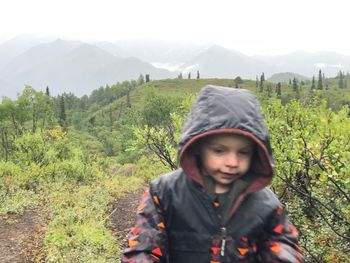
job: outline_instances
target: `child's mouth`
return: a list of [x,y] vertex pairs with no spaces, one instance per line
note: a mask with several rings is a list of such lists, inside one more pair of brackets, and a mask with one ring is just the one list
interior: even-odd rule
[[229,173],[221,172],[224,177],[226,177],[230,178],[239,176],[239,174],[237,173]]

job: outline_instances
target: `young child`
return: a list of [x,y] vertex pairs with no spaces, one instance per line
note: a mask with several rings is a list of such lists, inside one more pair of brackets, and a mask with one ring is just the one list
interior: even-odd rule
[[138,209],[136,224],[129,236],[129,243],[122,256],[122,262],[216,263],[223,262],[281,262],[300,263],[304,261],[298,246],[296,229],[287,219],[282,205],[267,187],[272,180],[273,172],[272,155],[268,135],[257,98],[247,90],[229,88],[209,85],[203,88],[192,107],[184,127],[179,146],[179,158],[181,169],[162,176],[152,182]]

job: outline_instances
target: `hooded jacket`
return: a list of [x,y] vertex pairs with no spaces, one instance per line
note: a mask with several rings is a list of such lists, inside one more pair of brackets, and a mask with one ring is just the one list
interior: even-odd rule
[[[298,246],[296,229],[288,220],[282,206],[275,196],[266,186],[271,182],[273,174],[273,165],[272,154],[268,135],[257,98],[250,91],[209,85],[202,89],[192,107],[184,126],[183,131],[179,144],[179,155],[180,169],[162,176],[151,182],[149,190],[143,197],[137,212],[137,221],[129,236],[128,246],[122,256],[122,262],[156,262],[185,263],[196,262],[200,263],[239,262],[279,262],[302,263],[303,259]],[[194,149],[197,142],[206,136],[224,133],[237,134],[248,137],[256,143],[256,149],[249,171],[241,178],[234,182],[225,204],[225,213],[221,218],[215,208],[218,204],[213,198],[211,186],[207,178],[200,173],[200,169]]]

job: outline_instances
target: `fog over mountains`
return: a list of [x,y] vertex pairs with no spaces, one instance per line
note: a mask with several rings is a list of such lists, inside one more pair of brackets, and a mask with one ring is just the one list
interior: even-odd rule
[[325,52],[309,53],[301,51],[279,56],[248,56],[235,50],[230,50],[215,44],[197,45],[188,45],[176,43],[158,42],[122,41],[113,43],[107,42],[87,43],[79,41],[69,41],[61,39],[42,39],[21,35],[0,44],[0,97],[5,96],[14,98],[27,84],[43,92],[48,85],[51,93],[55,95],[65,92],[71,92],[78,96],[89,95],[91,91],[107,84],[111,85],[126,80],[137,79],[140,74],[149,74],[151,79],[175,78],[181,71],[185,78],[189,72],[195,77],[198,69],[202,78],[234,78],[238,76],[247,79],[254,79],[263,72],[267,78],[276,73],[291,72],[310,78],[314,75],[317,76],[319,68],[328,77],[336,76],[337,72],[350,70],[350,56],[343,55],[333,52]]

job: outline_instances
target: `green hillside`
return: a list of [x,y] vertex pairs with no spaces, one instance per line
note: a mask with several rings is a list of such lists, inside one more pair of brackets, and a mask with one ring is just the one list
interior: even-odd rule
[[[267,81],[264,83],[265,87],[264,92],[259,92],[259,87],[260,83],[257,84],[256,81],[249,80],[245,80],[238,84],[232,79],[168,79],[164,80],[159,80],[143,84],[132,90],[131,90],[129,99],[131,108],[140,109],[144,103],[150,87],[165,96],[171,96],[183,98],[191,94],[196,94],[200,89],[206,85],[215,85],[231,87],[238,87],[250,90],[260,96],[266,96],[270,89],[271,97],[277,97],[276,92],[276,83],[272,83]],[[320,98],[326,100],[330,107],[337,110],[350,101],[350,89],[338,89],[338,79],[332,78],[327,80],[327,89],[326,87],[322,90],[315,89],[314,92]],[[298,80],[298,92],[293,91],[293,87],[287,83],[281,83],[281,94],[280,98],[284,104],[285,103],[295,98],[306,101],[310,99],[311,95],[311,81],[307,81],[306,83],[301,83]],[[99,108],[87,117],[89,118],[100,115],[106,115],[106,113],[112,111],[115,115],[119,115],[127,109],[127,97],[124,96],[105,106]]]

